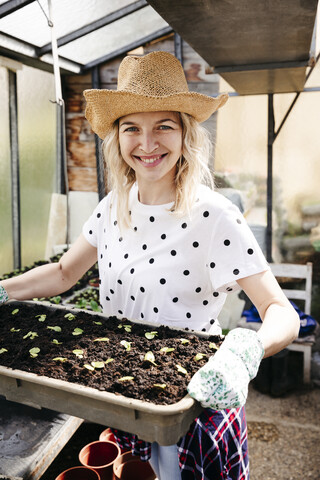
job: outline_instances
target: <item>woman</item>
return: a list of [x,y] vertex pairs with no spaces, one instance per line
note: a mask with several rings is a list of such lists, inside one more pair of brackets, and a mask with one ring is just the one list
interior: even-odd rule
[[149,459],[160,480],[225,478],[230,479],[249,479],[246,427],[244,409],[249,381],[256,375],[262,357],[272,355],[285,347],[298,335],[299,319],[275,280],[257,243],[239,210],[223,197],[201,182],[212,180],[208,168],[210,140],[200,124],[227,101],[227,94],[214,98],[189,91],[182,67],[176,58],[165,52],[154,52],[142,57],[126,57],[120,65],[117,91],[89,90],[84,92],[87,101],[86,116],[95,132],[104,140],[104,153],[112,190],[99,204],[83,228],[83,233],[58,263],[39,267],[19,277],[1,282],[2,302],[9,298],[22,299],[55,295],[69,289],[98,259],[100,276],[100,301],[105,314],[214,333],[221,333],[217,318],[228,292],[242,288],[256,306],[263,322],[258,333],[244,329],[235,329],[228,334],[219,351],[191,379],[187,391],[206,408],[190,427],[189,432],[175,446],[163,447],[143,442],[133,435],[115,431],[119,445],[129,447],[143,459]]

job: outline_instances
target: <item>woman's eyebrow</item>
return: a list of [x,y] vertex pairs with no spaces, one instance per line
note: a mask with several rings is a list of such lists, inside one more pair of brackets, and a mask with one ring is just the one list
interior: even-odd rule
[[156,122],[157,124],[160,123],[166,122],[170,121],[177,124],[177,123],[179,123],[174,120],[170,118],[164,118],[166,119],[162,119]]
[[124,125],[135,125],[135,123],[133,122],[128,121],[120,123],[120,127]]

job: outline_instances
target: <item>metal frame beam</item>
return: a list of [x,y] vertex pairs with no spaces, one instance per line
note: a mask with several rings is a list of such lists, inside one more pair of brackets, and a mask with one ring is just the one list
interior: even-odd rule
[[269,70],[289,68],[304,68],[310,66],[310,62],[309,58],[301,61],[291,61],[275,62],[259,64],[237,65],[224,66],[208,67],[205,73],[228,73],[246,71],[252,71]]
[[33,0],[10,0],[0,5],[0,18],[3,18],[8,15],[15,12],[16,11],[23,7],[28,5],[33,2],[35,1]]
[[174,35],[174,52],[176,57],[180,62],[182,65],[182,66],[184,65],[183,60],[183,40],[180,35],[175,32]]
[[[104,197],[106,193],[106,189],[104,172],[104,168],[102,150],[102,141],[99,136],[95,133],[95,150],[96,160],[97,180],[99,199],[100,202]],[[92,84],[92,89],[97,89],[101,88],[101,85],[99,71],[99,67],[95,66],[92,70],[91,74]]]
[[103,63],[110,61],[121,55],[125,54],[129,51],[133,50],[145,44],[160,38],[169,34],[173,32],[172,27],[165,27],[151,34],[141,38],[130,44],[125,45],[125,46],[106,55],[88,63],[82,67],[82,73],[83,73],[92,68]]
[[[145,0],[139,0],[131,4],[115,11],[110,14],[103,17],[72,32],[61,37],[57,41],[58,47],[62,46],[78,39],[101,28],[106,26],[118,20],[149,5]],[[51,52],[51,43],[48,43],[39,49],[39,56]]]

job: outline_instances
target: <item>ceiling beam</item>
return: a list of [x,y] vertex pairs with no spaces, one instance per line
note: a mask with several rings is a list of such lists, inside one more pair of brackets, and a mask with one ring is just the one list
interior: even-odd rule
[[82,67],[82,73],[100,64],[105,63],[114,59],[119,56],[124,54],[141,46],[152,41],[156,40],[173,32],[172,28],[169,26],[156,31],[151,34],[141,38],[114,51],[104,56],[92,61],[88,63]]
[[3,18],[8,15],[33,2],[35,0],[10,0],[0,5],[0,18]]
[[[149,5],[145,0],[139,0],[127,6],[117,10],[99,19],[57,39],[57,43],[58,47],[60,47],[84,36],[110,24],[131,14]],[[51,52],[52,48],[50,42],[39,49],[40,55]]]
[[294,68],[305,67],[309,66],[309,59],[302,61],[290,61],[274,62],[258,64],[236,65],[224,66],[210,67],[206,69],[206,73],[216,73],[218,74],[230,72],[252,71],[265,70],[270,70],[288,68]]

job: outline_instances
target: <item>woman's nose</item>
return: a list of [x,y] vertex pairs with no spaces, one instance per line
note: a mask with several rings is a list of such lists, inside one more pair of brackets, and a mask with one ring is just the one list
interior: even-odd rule
[[159,144],[155,137],[153,133],[145,132],[141,135],[140,140],[140,144],[139,146],[140,150],[147,154],[153,153],[157,148],[158,148]]

